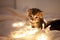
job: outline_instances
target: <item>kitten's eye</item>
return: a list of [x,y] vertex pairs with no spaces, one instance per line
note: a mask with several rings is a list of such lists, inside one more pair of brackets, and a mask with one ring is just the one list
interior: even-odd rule
[[34,17],[37,18],[39,17]]
[[33,16],[28,16],[31,17]]

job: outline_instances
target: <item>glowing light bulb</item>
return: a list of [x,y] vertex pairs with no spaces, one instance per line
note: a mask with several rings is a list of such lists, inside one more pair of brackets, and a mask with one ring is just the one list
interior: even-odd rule
[[14,22],[13,27],[17,27],[18,25],[19,24],[15,23]]
[[24,26],[24,22],[19,22],[18,25],[20,26]]
[[13,25],[11,26],[16,27],[20,27],[24,26],[24,22],[16,22],[18,23],[13,23]]

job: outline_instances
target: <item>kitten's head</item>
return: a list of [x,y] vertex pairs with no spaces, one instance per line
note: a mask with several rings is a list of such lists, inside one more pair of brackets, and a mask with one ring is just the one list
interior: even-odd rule
[[39,21],[39,19],[43,17],[42,12],[41,10],[36,8],[31,8],[33,9],[29,9],[27,13],[28,15],[29,20],[31,21],[35,21],[35,22]]

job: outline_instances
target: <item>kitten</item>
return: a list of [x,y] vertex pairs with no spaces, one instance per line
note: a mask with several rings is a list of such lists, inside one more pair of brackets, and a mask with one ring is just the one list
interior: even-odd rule
[[36,8],[31,8],[33,9],[28,9],[28,13],[27,11],[28,16],[27,14],[29,20],[32,27],[33,28],[41,28],[42,30],[42,24],[44,23],[45,24],[44,20],[43,19],[42,11],[41,10]]

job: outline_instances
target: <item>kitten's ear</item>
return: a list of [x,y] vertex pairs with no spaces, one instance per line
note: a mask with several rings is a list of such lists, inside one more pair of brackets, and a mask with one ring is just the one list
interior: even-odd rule
[[32,10],[28,9],[26,13],[28,14],[25,15],[29,16],[32,12]]
[[28,11],[28,14],[33,12],[32,11],[30,8]]
[[30,9],[28,10],[27,11],[27,16],[31,14],[32,14],[32,10]]
[[43,16],[43,14],[44,13],[40,12],[41,16]]
[[41,12],[39,12],[39,16],[42,18],[43,17],[43,13]]

